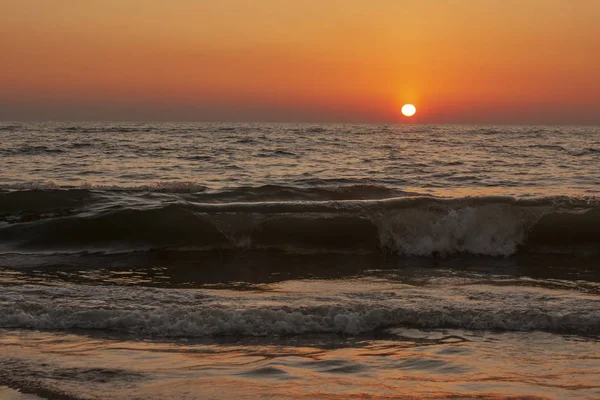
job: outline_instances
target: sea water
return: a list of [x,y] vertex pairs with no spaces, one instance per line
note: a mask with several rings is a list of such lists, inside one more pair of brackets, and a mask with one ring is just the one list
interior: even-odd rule
[[106,399],[115,398],[493,398],[600,398],[600,127],[283,124],[100,123],[0,123],[0,386],[0,397]]

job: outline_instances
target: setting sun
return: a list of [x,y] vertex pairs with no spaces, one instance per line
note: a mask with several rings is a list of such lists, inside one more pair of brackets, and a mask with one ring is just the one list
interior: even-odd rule
[[416,108],[414,105],[410,104],[405,104],[402,108],[402,110],[401,111],[404,116],[408,117],[412,117],[416,112]]

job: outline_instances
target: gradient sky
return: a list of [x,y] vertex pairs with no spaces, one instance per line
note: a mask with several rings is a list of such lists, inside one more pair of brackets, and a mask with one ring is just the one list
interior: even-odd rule
[[410,122],[429,123],[497,123],[600,124],[600,0],[301,0],[0,0],[0,120],[121,120],[372,122],[404,122],[399,110],[403,103],[414,103],[420,112]]

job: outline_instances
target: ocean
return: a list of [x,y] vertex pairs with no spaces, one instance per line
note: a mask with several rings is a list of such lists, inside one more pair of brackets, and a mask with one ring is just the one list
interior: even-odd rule
[[5,123],[0,123],[0,398],[15,399],[365,399],[600,399],[600,127],[213,123]]

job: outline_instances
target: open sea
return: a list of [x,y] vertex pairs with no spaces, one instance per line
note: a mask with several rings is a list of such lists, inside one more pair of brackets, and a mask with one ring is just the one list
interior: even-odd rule
[[0,399],[506,399],[600,399],[600,127],[177,123],[5,123],[0,123]]

